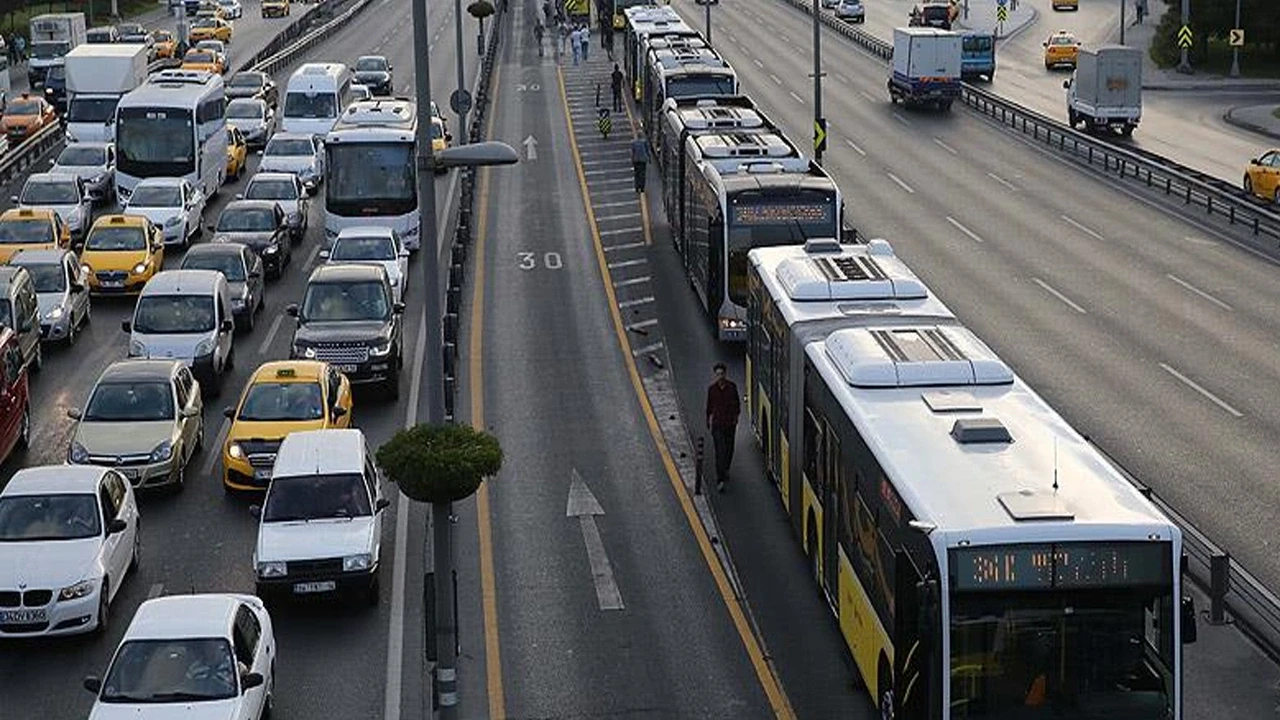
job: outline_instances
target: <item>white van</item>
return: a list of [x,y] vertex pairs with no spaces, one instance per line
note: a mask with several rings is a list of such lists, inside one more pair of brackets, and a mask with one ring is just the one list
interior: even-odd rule
[[280,129],[285,132],[324,136],[329,132],[351,99],[352,74],[346,65],[339,63],[306,63],[299,68],[291,75],[286,88]]
[[220,271],[188,269],[159,272],[147,282],[137,300],[132,321],[122,321],[122,329],[130,334],[129,357],[181,360],[189,366],[201,385],[215,394],[219,392],[224,373],[233,367],[234,316],[227,279]]

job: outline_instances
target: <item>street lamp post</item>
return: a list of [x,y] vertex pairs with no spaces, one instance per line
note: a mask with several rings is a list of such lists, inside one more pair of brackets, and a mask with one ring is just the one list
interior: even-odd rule
[[711,42],[712,35],[711,8],[712,0],[704,0],[706,32],[706,40],[709,45]]
[[[461,0],[455,0],[455,24],[457,68],[457,97],[461,99],[465,92],[464,63],[463,43],[462,12]],[[458,116],[458,131],[464,139],[467,133],[466,119],[469,108],[460,100],[457,107],[454,108]]]
[[1126,0],[1120,0],[1120,33],[1119,44],[1124,45],[1125,43],[1125,24],[1126,4]]
[[[1232,45],[1232,64],[1229,73],[1230,77],[1239,77],[1240,72],[1239,65],[1239,47]],[[1241,4],[1240,0],[1236,0],[1235,13],[1235,19],[1234,28],[1241,28]]]
[[[813,0],[812,16],[813,20],[813,42],[814,120],[815,136],[822,122],[821,60],[820,43],[820,0]],[[822,162],[822,148],[815,143],[814,148],[814,157],[816,162]]]

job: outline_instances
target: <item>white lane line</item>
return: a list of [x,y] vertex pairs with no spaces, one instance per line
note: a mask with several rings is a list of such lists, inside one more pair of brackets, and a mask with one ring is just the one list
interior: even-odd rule
[[1087,314],[1085,309],[1073,301],[1041,279],[1034,277],[1031,279],[1043,289],[1080,314]]
[[982,238],[955,219],[947,215],[946,219],[949,223],[976,242],[981,243],[985,242]]
[[1062,220],[1079,230],[1099,240],[1103,240],[1105,239],[1102,235],[1091,229],[1083,225],[1065,214],[1060,216]]
[[851,82],[848,77],[847,77],[842,74],[837,72],[838,73],[834,73],[836,78],[841,82],[847,84],[851,84]]
[[621,173],[625,166],[619,164],[614,167],[606,169],[590,170],[584,170],[583,175],[588,176],[615,175]]
[[[228,434],[231,422],[230,418],[224,418],[213,443],[206,445],[205,449],[206,457],[202,467],[201,477],[211,476],[215,464],[221,459],[222,453],[222,447]],[[219,477],[219,483],[222,481]]]
[[910,194],[914,194],[914,189],[909,185],[892,173],[886,172],[887,176],[904,190]]
[[851,140],[845,138],[845,143],[852,149],[860,155],[866,157],[866,152]]
[[618,281],[613,284],[614,288],[619,288],[647,283],[651,281],[651,276],[643,276],[626,280]]
[[595,160],[582,160],[582,166],[587,167],[612,166],[630,168],[631,164],[630,159],[625,157],[620,153],[615,153],[614,157],[610,158]]
[[1243,417],[1243,413],[1239,411],[1194,381],[1179,372],[1170,366],[1162,362],[1160,365],[1164,370],[1185,384],[1193,389],[1228,413],[1237,418]]
[[771,73],[769,76],[775,83],[776,84],[780,85],[783,83],[777,75]]
[[155,583],[149,589],[147,599],[150,600],[158,598],[163,594],[163,589],[164,587],[162,583]]
[[259,346],[257,355],[265,357],[283,321],[286,316],[282,312],[276,316],[262,341]]
[[958,153],[955,149],[950,146],[940,138],[934,136],[933,140],[937,145],[953,155],[957,155]]
[[635,330],[649,327],[657,325],[658,321],[655,317],[647,320],[632,323],[626,326],[628,330]]
[[613,179],[592,180],[593,191],[595,193],[594,186],[620,184],[627,184],[634,185],[634,178],[615,178]]
[[762,61],[757,58],[752,58],[753,61],[759,68],[763,69],[764,65]]
[[870,93],[863,90],[857,91],[867,100],[870,102],[878,102],[878,98],[874,96]]
[[728,37],[732,42],[737,43],[738,41],[737,36],[732,33],[728,33]]
[[597,220],[601,222],[613,221],[617,220],[638,218],[641,217],[641,213],[621,213],[604,215],[604,214],[597,216]]
[[800,104],[804,104],[804,99],[799,95],[793,91],[789,91],[789,93],[796,102]]
[[910,126],[912,122],[897,112],[893,112],[892,117],[897,121],[906,126]]
[[1216,247],[1217,243],[1209,239],[1192,236],[1185,236],[1184,239],[1187,242],[1204,247]]
[[988,172],[987,175],[994,180],[1004,186],[1011,191],[1018,191],[1017,187],[1008,181],[993,173]]
[[606,236],[629,233],[633,233],[642,232],[642,227],[633,227],[621,228],[610,230],[601,231],[598,233],[602,236]]
[[638,298],[631,300],[620,302],[618,304],[618,308],[623,309],[654,302],[655,297],[651,296],[645,296],[647,297]]
[[645,246],[645,242],[634,242],[630,243],[625,243],[609,246],[603,248],[605,252],[609,252],[616,251],[641,248]]
[[1190,283],[1172,274],[1165,274],[1168,278],[1190,292],[1194,293],[1207,300],[1228,311],[1233,311],[1232,306],[1210,294],[1194,286]]
[[639,357],[643,355],[661,350],[664,346],[663,342],[658,342],[649,345],[633,349],[632,353],[634,357]]
[[636,205],[636,200],[630,200],[628,201],[623,201],[592,204],[596,209],[614,207],[628,206],[633,207]]
[[779,33],[779,37],[783,40],[784,43],[790,43],[790,38],[784,33]]
[[308,268],[312,266],[318,256],[319,252],[325,243],[322,241],[316,244],[316,245],[310,253],[303,267]]
[[632,260],[620,261],[607,264],[607,268],[611,270],[637,266],[647,264],[647,259],[634,259]]

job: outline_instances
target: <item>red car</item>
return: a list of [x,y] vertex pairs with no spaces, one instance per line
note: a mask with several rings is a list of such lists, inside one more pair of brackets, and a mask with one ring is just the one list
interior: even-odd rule
[[31,417],[28,378],[17,336],[12,329],[0,325],[0,463],[16,450],[25,450],[29,445],[31,430]]

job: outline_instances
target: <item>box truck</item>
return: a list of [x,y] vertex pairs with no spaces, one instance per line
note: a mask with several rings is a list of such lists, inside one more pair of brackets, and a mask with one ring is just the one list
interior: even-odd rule
[[1073,79],[1063,82],[1067,93],[1068,122],[1073,128],[1081,124],[1092,130],[1110,129],[1126,136],[1130,136],[1140,121],[1142,109],[1142,52],[1139,48],[1116,45],[1105,45],[1094,49],[1080,48]]
[[894,28],[894,48],[891,74],[888,80],[888,90],[893,103],[904,102],[909,106],[931,104],[942,110],[949,110],[953,101],[960,95],[962,64],[962,36],[955,32],[927,27]]
[[72,49],[84,43],[86,39],[86,21],[84,13],[48,13],[30,19],[29,80],[31,87],[35,88],[42,84],[49,68],[63,65],[63,59]]
[[115,108],[121,96],[145,82],[148,74],[147,47],[140,44],[85,44],[75,48],[65,56],[65,61],[68,101],[66,132],[68,141],[107,142],[113,140]]

